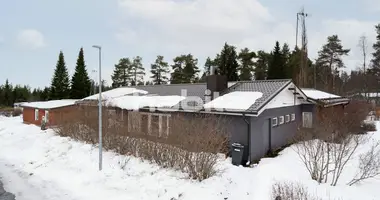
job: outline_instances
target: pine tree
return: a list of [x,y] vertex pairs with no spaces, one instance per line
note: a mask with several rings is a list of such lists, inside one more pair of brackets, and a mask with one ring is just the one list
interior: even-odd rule
[[263,51],[258,51],[257,56],[257,60],[255,63],[254,74],[255,80],[263,80],[267,79],[267,72],[270,59],[270,55],[267,53]]
[[220,57],[217,62],[218,62],[218,71],[221,75],[225,75],[226,76],[228,81],[237,81],[238,79],[238,75],[237,70],[239,66],[237,59],[236,47],[228,45],[226,42],[220,54]]
[[243,48],[245,49],[242,49],[238,56],[240,63],[238,70],[239,70],[239,80],[252,80],[253,73],[252,75],[252,73],[254,69],[254,63],[253,58],[257,57],[255,52],[251,52],[248,48]]
[[194,58],[192,54],[184,55],[184,57],[185,65],[183,71],[184,79],[184,83],[193,83],[199,80],[197,75],[199,71],[199,69],[197,65],[198,63],[198,59]]
[[271,55],[271,59],[268,68],[268,72],[267,79],[282,79],[286,78],[285,64],[284,60],[285,61],[281,51],[280,45],[278,41],[277,40],[273,51]]
[[171,74],[170,84],[175,84],[184,83],[185,81],[184,74],[185,60],[185,56],[183,55],[179,56],[178,56],[173,59],[174,64],[171,66],[173,71]]
[[115,68],[112,76],[111,76],[113,83],[112,82],[112,87],[128,86],[129,82],[131,79],[131,74],[132,64],[129,58],[121,58],[119,61],[119,63],[115,65]]
[[135,85],[140,83],[144,81],[143,80],[145,74],[144,70],[145,70],[142,64],[142,58],[138,56],[134,58],[133,59],[131,66],[131,71],[132,77],[131,85]]
[[214,67],[215,74],[218,74],[218,68],[217,70],[218,64],[218,62],[220,58],[219,54],[218,53],[215,59],[211,59],[210,57],[207,58],[204,65],[204,71],[200,79],[200,82],[205,82],[206,80],[206,76],[210,75],[210,71],[211,67]]
[[316,63],[318,67],[319,75],[322,80],[324,80],[325,89],[335,93],[335,80],[339,75],[339,69],[345,67],[342,60],[342,56],[347,56],[351,49],[344,49],[342,45],[340,40],[337,35],[332,35],[327,38],[327,44],[323,45],[322,49],[318,53],[318,57]]
[[81,48],[78,57],[76,64],[75,72],[72,77],[71,84],[71,98],[74,99],[81,99],[90,95],[91,91],[91,83],[86,67],[84,59],[84,55],[83,48]]
[[154,64],[151,65],[151,71],[152,75],[151,78],[153,79],[153,83],[156,85],[166,84],[168,80],[167,73],[169,73],[169,67],[168,63],[164,61],[164,57],[159,55],[156,59]]
[[50,92],[49,99],[66,99],[70,97],[70,85],[68,71],[64,60],[64,56],[62,51],[60,51],[59,56],[54,74],[52,79],[51,88]]

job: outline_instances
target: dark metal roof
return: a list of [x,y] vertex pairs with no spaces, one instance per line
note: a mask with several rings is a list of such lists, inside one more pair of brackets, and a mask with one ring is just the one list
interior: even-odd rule
[[257,112],[267,103],[273,98],[285,87],[292,82],[291,81],[290,79],[279,79],[277,80],[262,80],[246,81],[242,81],[238,82],[234,85],[226,90],[226,91],[222,93],[224,94],[236,91],[254,91],[263,93],[263,96],[261,98],[257,99],[255,103],[248,109],[245,111],[252,112]]
[[196,83],[192,84],[176,84],[158,85],[154,85],[134,86],[130,86],[138,89],[147,91],[149,95],[156,95],[165,96],[174,95],[183,96],[181,92],[183,90],[187,91],[186,92],[186,96],[197,96],[203,99],[204,99],[205,92],[207,88],[206,83]]

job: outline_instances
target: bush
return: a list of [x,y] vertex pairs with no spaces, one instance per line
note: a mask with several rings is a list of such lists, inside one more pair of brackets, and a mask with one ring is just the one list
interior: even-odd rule
[[310,195],[307,191],[307,188],[301,185],[302,184],[297,184],[285,182],[281,183],[275,183],[272,187],[272,199],[279,200],[321,200],[321,198],[314,197]]
[[12,115],[15,116],[20,116],[22,113],[22,109],[18,108],[15,108],[13,111]]
[[[204,180],[217,173],[216,164],[219,157],[217,153],[224,153],[228,152],[227,133],[224,125],[226,121],[218,117],[207,115],[192,115],[190,121],[188,117],[178,114],[171,114],[169,134],[160,135],[152,129],[150,134],[144,133],[143,128],[129,127],[127,125],[138,125],[144,123],[138,119],[142,113],[131,111],[129,115],[124,111],[124,118],[128,118],[129,122],[121,120],[119,113],[113,111],[107,112],[108,107],[103,113],[103,148],[110,150],[114,150],[119,153],[125,155],[130,155],[142,158],[167,169],[167,167],[179,170],[188,174],[191,179]],[[74,112],[65,115],[58,123],[56,131],[59,135],[68,137],[93,144],[98,143],[98,120],[97,107],[81,107]]]

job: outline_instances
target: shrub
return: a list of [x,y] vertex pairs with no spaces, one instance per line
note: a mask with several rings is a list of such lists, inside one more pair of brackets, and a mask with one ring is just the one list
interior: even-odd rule
[[284,182],[280,183],[275,183],[272,187],[272,199],[279,200],[321,200],[321,198],[311,196],[307,191],[307,188],[303,186],[300,184],[296,184],[288,182]]
[[13,111],[12,115],[15,116],[20,116],[22,114],[22,110],[19,108],[15,108]]
[[[133,126],[128,129],[128,125],[142,124],[142,121],[137,121],[142,114],[134,111],[131,115],[125,114],[124,118],[128,118],[129,122],[121,120],[121,116],[109,107],[105,107],[103,114],[103,122],[102,126],[103,140],[103,148],[110,150],[114,150],[119,153],[125,155],[130,155],[142,158],[165,168],[168,167],[179,170],[188,174],[191,179],[203,180],[217,174],[216,164],[219,157],[217,153],[224,153],[228,152],[227,133],[225,126],[226,121],[219,117],[208,115],[198,115],[189,117],[178,114],[172,114],[170,117],[170,131],[168,135],[164,134],[160,135],[152,130],[151,134],[144,133],[143,129],[136,129]],[[60,136],[67,136],[82,141],[94,144],[98,143],[98,120],[97,107],[81,107],[75,111],[64,116],[58,123],[56,131]]]

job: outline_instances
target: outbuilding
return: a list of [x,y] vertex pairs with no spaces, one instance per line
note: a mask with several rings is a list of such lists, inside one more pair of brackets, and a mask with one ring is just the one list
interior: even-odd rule
[[19,106],[23,108],[23,122],[27,124],[34,124],[40,126],[44,118],[45,118],[48,126],[52,126],[56,125],[58,121],[62,118],[62,116],[67,114],[74,110],[76,106],[75,102],[78,100],[68,99],[62,100],[56,100],[36,102],[24,103]]

